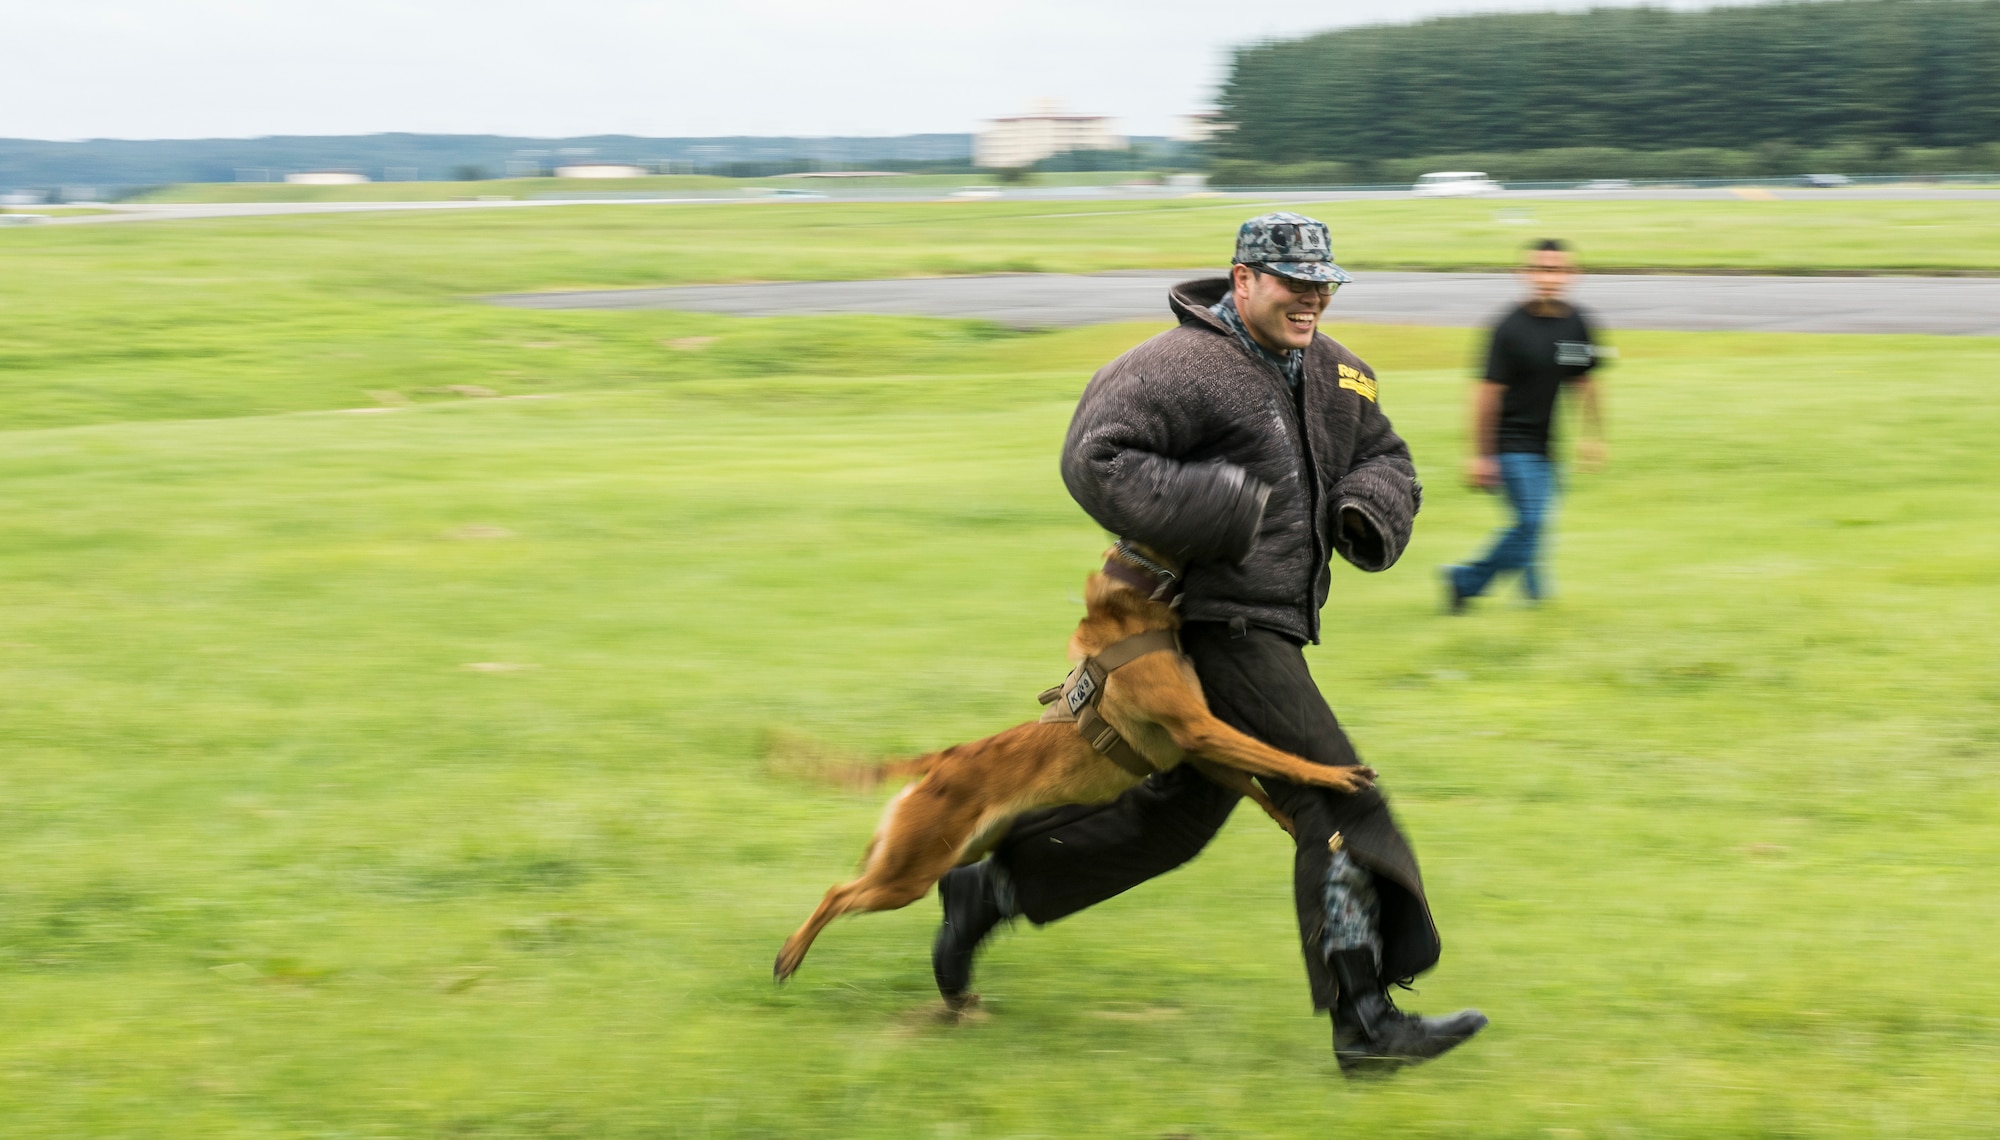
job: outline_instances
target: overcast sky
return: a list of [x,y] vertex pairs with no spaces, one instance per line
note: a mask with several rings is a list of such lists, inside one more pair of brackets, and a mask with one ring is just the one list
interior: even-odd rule
[[[532,135],[874,135],[974,131],[982,118],[1024,111],[1034,100],[1057,100],[1070,109],[1112,115],[1131,134],[1167,134],[1175,117],[1207,105],[1237,44],[1345,26],[1478,11],[1580,9],[1642,0],[1295,0],[1257,5],[1220,0],[704,0],[39,0],[6,4],[0,26],[0,136],[59,139],[341,134],[398,131]],[[1653,0],[1654,6],[1701,7],[1699,0]]]

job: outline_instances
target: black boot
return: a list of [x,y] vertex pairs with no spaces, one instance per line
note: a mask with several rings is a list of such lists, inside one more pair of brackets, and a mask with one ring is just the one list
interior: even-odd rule
[[962,1009],[974,999],[970,991],[973,959],[977,947],[1004,917],[996,899],[988,860],[950,870],[938,883],[943,919],[933,945],[932,957],[935,982],[948,1007],[954,1010]]
[[1343,1073],[1385,1072],[1440,1056],[1487,1026],[1489,1020],[1477,1010],[1466,1010],[1441,1018],[1427,1018],[1397,1010],[1380,980],[1371,948],[1335,951],[1327,958],[1339,987],[1333,1014],[1335,1053]]

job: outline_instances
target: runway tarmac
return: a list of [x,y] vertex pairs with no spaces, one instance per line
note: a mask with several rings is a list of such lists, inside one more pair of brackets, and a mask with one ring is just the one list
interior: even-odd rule
[[[669,309],[746,316],[858,313],[983,319],[1018,328],[1054,328],[1133,320],[1171,321],[1166,294],[1171,284],[1223,271],[1190,269],[1073,275],[1031,274],[859,281],[722,285],[505,295],[486,298],[495,304],[534,309]],[[1651,330],[2000,335],[2000,278],[1585,275],[1574,295],[1606,328]],[[1360,272],[1333,298],[1325,318],[1329,323],[1358,322],[1473,327],[1486,325],[1520,296],[1520,285],[1507,273]]]

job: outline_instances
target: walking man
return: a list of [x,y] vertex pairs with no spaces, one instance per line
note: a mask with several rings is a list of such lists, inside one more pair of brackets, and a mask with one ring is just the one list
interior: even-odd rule
[[1503,490],[1514,516],[1514,523],[1497,534],[1488,552],[1475,562],[1443,568],[1447,609],[1457,614],[1502,572],[1519,571],[1524,595],[1533,603],[1545,597],[1551,585],[1542,564],[1542,545],[1557,487],[1557,468],[1550,455],[1557,392],[1568,386],[1581,403],[1587,434],[1578,444],[1579,463],[1587,472],[1601,469],[1606,457],[1601,408],[1593,373],[1601,354],[1583,313],[1564,299],[1578,268],[1564,243],[1548,238],[1531,246],[1522,272],[1531,297],[1508,312],[1493,331],[1482,379],[1475,391],[1472,415],[1472,452],[1467,469],[1470,484],[1485,491]]
[[[1377,378],[1361,359],[1318,331],[1319,319],[1347,274],[1334,263],[1325,225],[1297,214],[1275,212],[1242,224],[1230,276],[1183,283],[1169,294],[1178,325],[1100,369],[1081,398],[1063,449],[1061,472],[1072,495],[1104,528],[1174,557],[1183,565],[1183,642],[1216,717],[1259,739],[1318,763],[1345,766],[1361,763],[1308,670],[1301,648],[1319,640],[1334,553],[1365,571],[1385,571],[1405,549],[1422,496],[1407,449],[1378,405]],[[1430,969],[1441,952],[1416,860],[1378,789],[1349,794],[1267,780],[1272,799],[1296,822],[1295,899],[1308,983],[1316,1009],[1332,1010],[1335,1052],[1343,1071],[1389,1069],[1438,1056],[1486,1026],[1478,1011],[1427,1019],[1396,1009],[1387,987]],[[1185,765],[1154,776],[1111,803],[1042,810],[1020,817],[987,861],[953,870],[939,883],[944,919],[932,951],[937,986],[953,1005],[968,1000],[974,951],[992,929],[1016,914],[1043,925],[1113,897],[1193,858],[1224,824],[1238,797]],[[1356,669],[1366,647],[1353,646]]]

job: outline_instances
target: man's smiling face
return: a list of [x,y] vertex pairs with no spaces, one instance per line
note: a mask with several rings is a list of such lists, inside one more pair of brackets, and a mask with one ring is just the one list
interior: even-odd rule
[[1311,344],[1319,318],[1329,304],[1330,292],[1323,294],[1319,290],[1327,287],[1316,283],[1290,280],[1240,263],[1232,267],[1234,294],[1239,315],[1252,338],[1265,348],[1275,352],[1306,348]]

